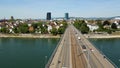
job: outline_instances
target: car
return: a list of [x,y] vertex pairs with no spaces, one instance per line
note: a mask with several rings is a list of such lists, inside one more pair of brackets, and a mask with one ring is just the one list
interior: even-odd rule
[[82,38],[78,37],[79,40]]
[[92,48],[89,50],[94,51]]
[[86,46],[84,45],[82,45],[82,49],[86,49]]
[[87,51],[86,48],[85,44],[84,46],[83,44],[82,47],[83,51]]

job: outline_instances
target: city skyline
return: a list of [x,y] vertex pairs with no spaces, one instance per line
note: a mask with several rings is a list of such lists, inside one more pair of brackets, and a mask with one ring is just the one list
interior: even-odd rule
[[112,1],[114,0],[106,0],[108,1],[102,0],[64,0],[66,1],[62,0],[49,0],[51,1],[47,0],[17,0],[19,1],[13,0],[1,0],[0,5],[1,10],[0,13],[0,19],[5,18],[11,18],[9,17],[14,16],[14,18],[41,18],[45,19],[46,18],[46,14],[47,12],[51,12],[52,14],[52,18],[57,17],[64,17],[64,13],[68,12],[70,17],[106,17],[119,16],[120,12],[119,6],[120,7],[119,3],[120,1],[118,0]]

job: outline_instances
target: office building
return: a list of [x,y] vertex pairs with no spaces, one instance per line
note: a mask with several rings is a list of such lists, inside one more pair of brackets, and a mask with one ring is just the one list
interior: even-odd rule
[[68,20],[69,18],[69,13],[65,13],[65,19]]
[[47,12],[47,17],[46,18],[47,20],[51,20],[51,12]]

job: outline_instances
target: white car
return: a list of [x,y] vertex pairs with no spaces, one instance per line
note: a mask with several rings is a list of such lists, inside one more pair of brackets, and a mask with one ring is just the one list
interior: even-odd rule
[[79,40],[82,38],[78,37]]

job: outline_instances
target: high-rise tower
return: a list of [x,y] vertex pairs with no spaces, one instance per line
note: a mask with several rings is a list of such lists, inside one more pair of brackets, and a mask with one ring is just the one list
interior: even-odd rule
[[51,20],[51,12],[47,12],[47,15],[46,20]]
[[65,19],[68,20],[69,18],[69,13],[65,13]]

